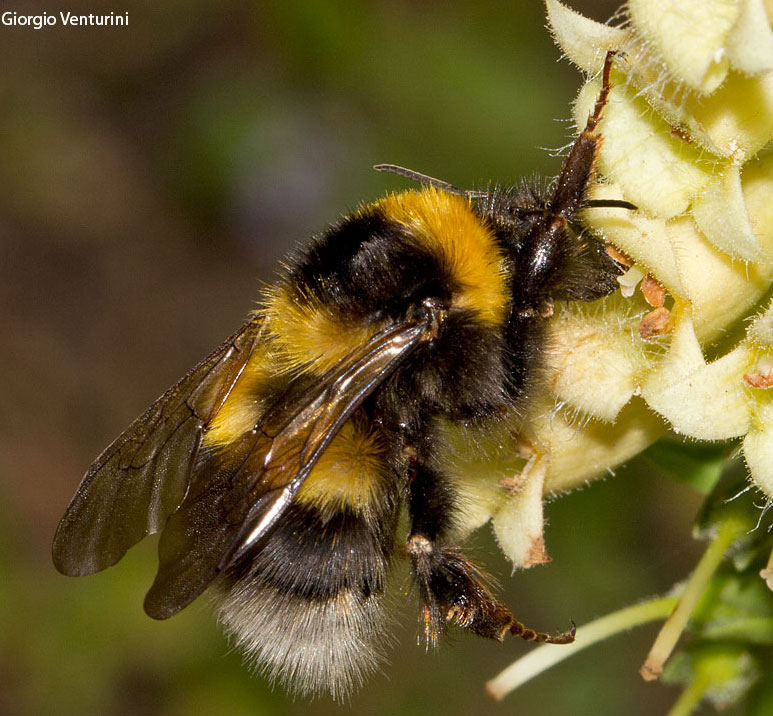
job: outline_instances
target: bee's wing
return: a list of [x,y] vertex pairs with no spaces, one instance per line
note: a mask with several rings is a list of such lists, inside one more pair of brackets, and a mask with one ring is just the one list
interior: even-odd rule
[[203,430],[222,405],[241,374],[261,333],[261,321],[257,318],[252,318],[163,395],[102,453],[86,474],[58,527],[53,544],[53,559],[58,571],[70,575],[83,575],[95,573],[118,562],[130,547],[147,535],[161,530],[169,517],[179,506],[186,493],[201,441]]
[[406,355],[421,343],[434,337],[437,326],[431,319],[424,322],[406,321],[381,332],[313,385],[288,396],[265,414],[256,427],[222,453],[215,453],[196,475],[180,509],[171,516],[159,542],[159,570],[155,581],[145,600],[145,609],[150,616],[161,618],[172,616],[198,596],[220,572],[236,562],[269,530],[292,500],[321,454],[341,427],[367,396],[391,374]]

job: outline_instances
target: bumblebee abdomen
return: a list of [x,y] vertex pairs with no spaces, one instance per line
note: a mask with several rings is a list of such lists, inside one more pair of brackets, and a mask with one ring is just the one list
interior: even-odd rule
[[389,499],[387,493],[391,478],[386,460],[387,446],[381,433],[364,421],[352,419],[344,425],[314,467],[296,496],[296,503],[315,509],[323,519],[330,519],[343,512],[350,512],[367,520],[381,511],[385,500]]
[[242,581],[225,592],[218,610],[219,621],[249,662],[272,682],[278,682],[285,688],[304,697],[328,693],[336,700],[342,701],[361,686],[385,660],[384,648],[390,641],[387,631],[388,618],[382,594],[366,596],[353,591],[342,591],[333,599],[312,601],[290,595],[283,591]]
[[396,479],[385,463],[377,438],[350,421],[339,433],[275,528],[242,560],[232,565],[220,576],[217,586],[220,619],[227,631],[235,636],[241,649],[271,677],[306,694],[328,689],[339,699],[358,686],[362,678],[373,671],[382,660],[387,621],[384,596],[395,540],[399,499]]

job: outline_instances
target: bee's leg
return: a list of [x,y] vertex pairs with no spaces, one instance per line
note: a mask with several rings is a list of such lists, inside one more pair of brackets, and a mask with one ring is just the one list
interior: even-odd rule
[[[565,217],[574,216],[583,203],[587,187],[593,175],[598,152],[603,139],[597,130],[612,87],[610,77],[612,67],[616,52],[610,51],[606,56],[602,72],[602,86],[592,112],[588,118],[585,128],[573,144],[563,164],[561,172],[557,178],[553,194],[550,200],[550,208],[555,214]],[[615,205],[631,208],[627,201]]]
[[427,645],[435,645],[439,637],[450,623],[460,626],[481,636],[502,641],[508,632],[528,640],[555,643],[568,643],[574,640],[574,630],[556,636],[530,629],[516,620],[510,610],[494,596],[487,585],[486,575],[455,546],[448,543],[457,504],[449,482],[430,465],[420,459],[420,452],[407,447],[410,474],[408,502],[411,526],[406,546],[422,606],[421,620]]

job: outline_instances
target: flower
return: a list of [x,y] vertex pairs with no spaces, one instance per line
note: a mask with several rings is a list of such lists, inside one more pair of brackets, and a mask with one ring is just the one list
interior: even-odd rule
[[[588,75],[598,74],[607,52],[616,51],[611,91],[599,130],[603,137],[592,198],[622,199],[638,206],[635,212],[613,208],[586,208],[583,223],[633,264],[621,281],[624,290],[593,304],[560,306],[551,320],[547,381],[520,436],[521,450],[526,446],[528,481],[505,477],[513,462],[484,465],[456,457],[453,472],[481,507],[468,527],[478,526],[491,514],[497,541],[517,567],[548,560],[542,537],[542,496],[577,487],[634,456],[670,429],[691,439],[711,441],[741,438],[752,481],[773,500],[773,301],[768,305],[773,277],[773,70],[773,3],[766,0],[629,0],[627,21],[618,28],[588,20],[555,0],[546,0],[550,29],[566,56]],[[601,87],[593,77],[581,89],[573,110],[577,126],[583,127]]]

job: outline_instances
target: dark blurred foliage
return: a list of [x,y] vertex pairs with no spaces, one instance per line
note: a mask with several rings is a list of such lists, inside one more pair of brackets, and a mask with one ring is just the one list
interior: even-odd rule
[[[219,634],[203,602],[165,623],[145,618],[140,604],[154,572],[154,539],[136,548],[118,567],[88,579],[68,579],[53,571],[48,548],[57,522],[89,462],[138,412],[239,324],[285,250],[358,204],[407,183],[370,170],[375,162],[398,162],[463,186],[556,172],[560,160],[544,149],[564,146],[571,137],[569,105],[581,80],[549,40],[541,2],[368,2],[203,2],[199,0],[54,5],[21,1],[1,7],[22,14],[60,11],[130,14],[129,28],[0,28],[0,286],[1,306],[0,480],[3,488],[0,526],[0,714],[320,714],[354,712],[373,714],[649,714],[662,712],[675,691],[642,683],[636,673],[655,628],[602,645],[547,673],[499,705],[486,700],[482,683],[530,647],[515,641],[500,645],[459,635],[432,655],[415,646],[415,608],[403,605],[391,664],[344,708],[326,702],[296,703],[248,673]],[[538,628],[558,631],[667,588],[689,570],[700,548],[691,542],[690,525],[699,499],[691,490],[640,466],[547,506],[550,565],[509,577],[509,568],[486,533],[476,540],[475,551],[501,579],[516,614]],[[574,1],[573,6],[601,20],[611,15],[617,3]]]

